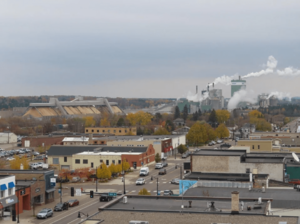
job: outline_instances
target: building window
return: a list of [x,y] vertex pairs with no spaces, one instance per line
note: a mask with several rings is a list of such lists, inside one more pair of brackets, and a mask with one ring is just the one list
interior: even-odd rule
[[9,188],[8,190],[8,194],[9,196],[12,195],[12,189],[14,188]]
[[75,159],[75,164],[80,164],[80,159]]
[[118,164],[121,164],[121,160],[118,160]]
[[97,144],[97,141],[94,141],[94,144]]
[[88,129],[86,129],[85,132],[88,132]]
[[250,168],[246,168],[246,173],[250,173]]
[[102,158],[100,161],[101,165],[103,162]]
[[106,160],[106,165],[109,166],[109,160]]
[[101,131],[104,133],[105,133],[105,130]]
[[59,164],[59,158],[53,158],[53,164]]
[[64,162],[67,162],[67,157],[64,157]]
[[83,164],[88,164],[88,160],[87,159],[83,159]]
[[110,133],[110,130],[108,130],[108,133]]
[[253,144],[252,147],[253,150],[255,148]]
[[92,129],[92,132],[94,132],[94,129]]
[[116,133],[116,130],[112,131],[115,133]]
[[112,163],[115,164],[115,160],[112,160]]
[[125,133],[127,133],[127,130],[125,130]]
[[260,149],[260,145],[258,145],[258,149]]
[[121,133],[121,130],[119,130],[119,133]]
[[1,191],[1,198],[3,198],[5,194],[5,191],[3,191],[5,190]]
[[96,131],[99,133],[99,130]]
[[92,169],[94,167],[94,163],[92,161],[91,166]]

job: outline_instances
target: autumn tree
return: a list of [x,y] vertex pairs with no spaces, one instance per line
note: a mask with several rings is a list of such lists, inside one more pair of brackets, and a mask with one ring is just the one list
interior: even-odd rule
[[102,163],[97,169],[97,178],[102,179],[110,178],[111,176],[111,172],[108,167],[107,167],[105,163]]
[[178,147],[178,152],[181,154],[185,153],[188,149],[185,145],[180,144]]
[[175,107],[174,119],[180,118],[180,111],[178,106]]
[[95,126],[95,121],[92,116],[87,116],[89,117],[85,117],[85,127],[91,127]]
[[110,123],[108,119],[108,118],[105,117],[101,119],[100,122],[100,126],[103,127],[110,127]]
[[196,122],[190,129],[186,137],[189,143],[189,144],[194,145],[204,144],[207,141],[208,137],[206,130],[205,125],[201,124],[198,122]]
[[137,125],[145,126],[146,125],[150,122],[153,116],[149,113],[147,113],[143,111],[139,111],[134,114],[133,113],[129,113],[126,117],[126,118],[130,123],[130,124],[134,126]]
[[109,169],[112,175],[115,175],[113,174],[117,173],[116,165],[113,163],[109,166]]
[[217,138],[217,134],[215,130],[209,125],[208,124],[204,124],[206,133],[207,133],[207,137],[208,137],[207,141],[211,141],[216,139]]
[[230,112],[226,110],[216,110],[216,112],[217,120],[219,124],[222,123],[223,123],[229,120],[230,116]]
[[170,135],[170,132],[164,128],[160,128],[154,132],[153,135]]
[[123,170],[126,171],[130,169],[130,165],[125,159],[123,160],[121,165]]
[[29,169],[29,163],[27,159],[27,156],[24,156],[20,158],[19,156],[15,155],[14,158],[14,160],[11,160],[10,163],[10,168],[12,169],[19,170],[22,163],[23,166],[24,171],[25,170]]
[[118,121],[117,120],[117,125],[118,127],[125,126],[125,121],[123,117],[120,117]]
[[138,195],[151,195],[151,193],[145,188],[141,189],[138,193]]
[[248,115],[250,118],[262,118],[263,116],[261,112],[257,110],[253,110],[249,112]]
[[222,139],[220,138],[223,138],[229,137],[229,131],[225,125],[226,124],[222,123],[215,129],[217,130],[215,130],[218,137],[218,138]]

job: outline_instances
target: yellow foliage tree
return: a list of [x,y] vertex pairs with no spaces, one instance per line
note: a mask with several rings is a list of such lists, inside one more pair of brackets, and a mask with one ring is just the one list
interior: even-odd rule
[[102,163],[97,169],[97,176],[99,179],[103,179],[110,178],[111,176],[111,172],[108,168],[105,163]]
[[12,169],[19,170],[22,163],[23,166],[24,171],[25,170],[29,169],[29,163],[27,159],[27,156],[24,156],[20,158],[19,156],[15,155],[14,158],[14,160],[11,160],[10,163],[10,168]]
[[105,117],[101,119],[100,122],[100,126],[105,127],[110,127],[110,123],[108,119],[108,118]]
[[94,121],[93,117],[89,116],[87,117],[85,117],[85,127],[90,127],[95,126],[95,119]]
[[221,124],[216,128],[215,132],[216,130],[217,135],[220,139],[223,138],[229,137],[229,131],[225,125],[226,124]]
[[262,118],[263,117],[262,113],[257,110],[253,110],[248,113],[248,114],[250,118]]
[[226,122],[230,117],[230,112],[226,110],[216,110],[216,114],[217,118],[219,124],[222,123]]
[[126,117],[126,118],[130,123],[133,127],[134,126],[137,124],[137,120],[135,114],[131,113],[129,113]]
[[205,129],[207,133],[208,138],[207,141],[211,141],[216,139],[217,135],[216,131],[208,124],[204,124],[205,128]]
[[134,114],[133,113],[129,113],[126,117],[126,119],[130,122],[131,126],[132,124],[133,126],[139,124],[137,125],[141,125],[143,126],[148,124],[151,120],[153,116],[149,113],[143,112],[145,111],[139,111]]
[[121,173],[122,171],[122,166],[123,165],[119,164],[115,166],[116,170],[116,173]]
[[170,131],[169,133],[165,128],[160,128],[154,132],[153,135],[170,135]]
[[126,171],[130,169],[130,164],[124,159],[122,162],[121,166],[124,171]]
[[201,124],[198,122],[196,122],[190,129],[186,137],[187,137],[188,143],[192,145],[196,145],[203,144],[208,140],[208,136],[206,130],[205,125]]
[[145,188],[141,189],[138,193],[138,195],[151,195],[151,193]]
[[116,168],[116,166],[113,162],[109,167],[109,169],[111,173],[112,174],[118,173],[115,171],[117,171]]

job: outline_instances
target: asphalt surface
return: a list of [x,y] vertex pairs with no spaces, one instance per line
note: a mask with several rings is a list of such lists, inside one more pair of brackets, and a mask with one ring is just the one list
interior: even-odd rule
[[297,129],[300,124],[300,122],[298,121],[300,118],[295,118],[294,120],[285,125],[286,126],[290,128],[291,132],[292,133],[296,133],[297,131]]

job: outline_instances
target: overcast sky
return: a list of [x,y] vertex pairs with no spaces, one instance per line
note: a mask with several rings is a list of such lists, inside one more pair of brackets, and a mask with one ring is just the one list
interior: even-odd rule
[[[1,96],[30,95],[55,95],[64,94],[119,97],[182,97],[187,95],[188,91],[195,91],[196,84],[201,89],[221,75],[243,75],[263,69],[268,57],[272,54],[278,61],[278,70],[290,66],[300,69],[300,1],[253,0],[249,1],[231,0],[184,1],[180,0],[111,0],[107,1],[95,0],[84,1],[72,0],[38,0],[32,1],[0,0],[0,54]],[[284,77],[266,76],[262,78],[247,79],[247,89],[252,89],[257,92],[277,91],[288,92],[293,96],[300,95],[299,89],[300,77],[288,78]],[[217,88],[222,88],[226,97],[230,95],[230,87],[219,84]]]

